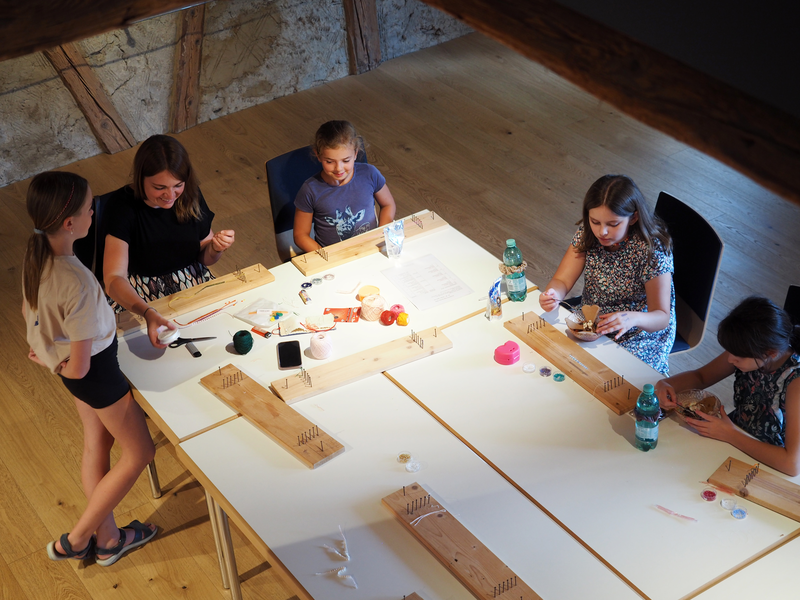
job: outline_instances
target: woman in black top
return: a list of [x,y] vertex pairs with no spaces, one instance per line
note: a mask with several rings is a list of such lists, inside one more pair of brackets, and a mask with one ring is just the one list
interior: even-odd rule
[[105,247],[103,275],[107,294],[114,300],[117,306],[143,316],[147,323],[149,337],[154,346],[164,347],[157,341],[157,328],[162,325],[174,327],[147,302],[214,279],[207,267],[218,261],[221,255],[234,241],[234,230],[223,230],[215,234],[210,227],[215,214],[209,209],[201,193],[186,150],[176,139],[163,135],[155,135],[143,142],[134,158],[133,183],[114,192],[107,200],[106,217],[108,225]]

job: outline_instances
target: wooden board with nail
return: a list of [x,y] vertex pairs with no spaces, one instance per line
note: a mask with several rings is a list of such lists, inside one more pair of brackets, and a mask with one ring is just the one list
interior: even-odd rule
[[[204,307],[242,292],[273,282],[276,277],[261,264],[256,264],[182,291],[158,299],[148,303],[166,319],[172,319]],[[117,316],[117,336],[123,336],[144,329],[146,325],[144,318],[134,314],[129,311],[124,311]]]
[[[309,252],[292,258],[292,262],[304,275],[309,276],[352,261],[362,257],[380,252],[384,245],[384,236],[382,226],[338,243],[327,246],[319,251]],[[404,228],[405,240],[422,236],[450,226],[441,216],[431,211],[410,216],[404,219]]]
[[344,446],[278,398],[258,383],[244,374],[233,365],[229,364],[200,379],[201,384],[271,438],[307,466],[314,469],[344,451]]
[[520,598],[527,600],[541,600],[540,596],[533,590],[479,540],[448,510],[418,483],[413,483],[383,498],[382,502],[419,541],[477,598],[513,600]]
[[505,322],[504,326],[578,384],[616,413],[620,415],[632,410],[641,391],[573,341],[550,324],[539,317],[536,313],[530,312]]
[[794,520],[800,521],[800,486],[758,467],[730,457],[707,479],[709,483],[746,499]]
[[361,352],[276,380],[271,383],[272,390],[288,404],[302,400],[341,386],[403,365],[433,354],[452,348],[452,342],[437,328],[430,328],[419,333],[413,332],[401,338]]

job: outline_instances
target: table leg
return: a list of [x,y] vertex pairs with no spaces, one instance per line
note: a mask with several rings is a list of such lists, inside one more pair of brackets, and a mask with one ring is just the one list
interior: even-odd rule
[[208,508],[209,517],[212,528],[213,536],[217,552],[223,588],[230,589],[228,571],[224,556],[222,541],[220,535],[219,527],[216,510],[216,503],[206,490],[205,494]]
[[162,494],[156,468],[155,459],[149,463],[146,468],[150,484],[152,497],[156,499],[160,498]]
[[218,503],[214,501],[222,546],[229,577],[230,589],[232,600],[242,600],[240,585],[229,524],[227,515]]

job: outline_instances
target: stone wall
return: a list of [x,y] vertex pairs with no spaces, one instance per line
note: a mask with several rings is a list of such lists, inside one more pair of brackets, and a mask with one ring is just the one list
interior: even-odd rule
[[[232,0],[206,4],[200,88],[199,122],[202,122],[349,75],[344,12],[341,0]],[[44,55],[40,53],[0,62],[0,186],[97,154],[101,151],[81,111]],[[172,13],[76,43],[94,70],[114,106],[138,141],[157,133],[167,132],[173,81],[177,30],[181,13]],[[381,49],[383,61],[469,33],[468,27],[416,0],[376,0],[381,38]]]

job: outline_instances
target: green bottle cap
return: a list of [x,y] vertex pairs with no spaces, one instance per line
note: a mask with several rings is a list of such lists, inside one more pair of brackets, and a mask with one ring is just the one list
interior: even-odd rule
[[507,247],[512,247],[516,245],[515,243],[515,239],[507,239],[506,244],[507,242]]
[[643,386],[643,392],[646,394],[653,395],[654,393],[654,387],[653,385],[648,383]]

